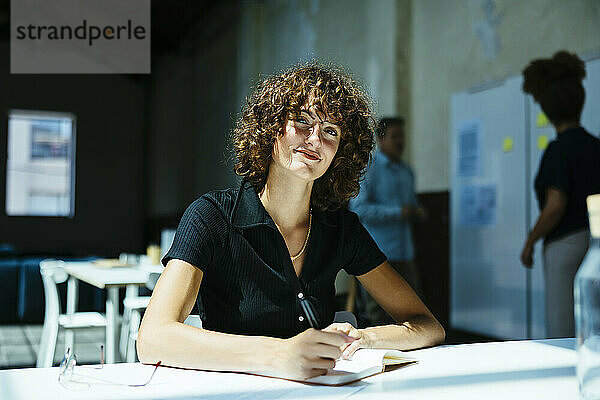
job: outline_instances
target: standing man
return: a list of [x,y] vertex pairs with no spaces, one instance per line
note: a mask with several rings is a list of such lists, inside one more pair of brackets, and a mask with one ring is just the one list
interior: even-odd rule
[[[417,293],[422,296],[420,275],[413,260],[414,256],[411,222],[425,218],[425,210],[419,206],[416,198],[414,174],[409,166],[401,160],[405,146],[404,118],[384,118],[379,121],[376,132],[378,148],[368,169],[359,194],[349,205],[350,209],[358,214],[359,218],[386,256],[391,265],[397,270]],[[392,322],[391,318],[380,308],[363,287],[359,285],[357,299],[359,316],[373,324]]]

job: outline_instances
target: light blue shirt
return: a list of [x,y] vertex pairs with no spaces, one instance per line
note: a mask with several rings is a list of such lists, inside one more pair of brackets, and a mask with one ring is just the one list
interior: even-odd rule
[[352,211],[356,212],[365,227],[390,261],[408,261],[413,259],[414,253],[412,238],[411,224],[401,218],[402,208],[406,205],[418,206],[415,194],[415,184],[414,175],[411,169],[406,163],[391,161],[383,152],[377,151],[361,185],[360,193],[356,198],[351,200],[349,206]]

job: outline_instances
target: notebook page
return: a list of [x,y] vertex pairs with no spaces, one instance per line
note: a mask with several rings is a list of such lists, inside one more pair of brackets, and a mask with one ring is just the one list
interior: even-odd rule
[[387,350],[385,355],[383,359],[383,365],[394,365],[414,362],[418,360],[408,356],[400,351],[396,350]]
[[315,377],[305,381],[305,382],[329,385],[341,385],[361,379],[382,372],[385,365],[401,364],[414,362],[416,360],[405,355],[401,351],[386,349],[359,349],[353,356],[352,360],[337,360],[334,369],[328,371],[326,375]]
[[386,354],[390,350],[382,349],[359,349],[354,354],[351,360],[342,360],[344,359],[337,360],[333,371],[356,373],[374,366],[383,366],[383,360]]

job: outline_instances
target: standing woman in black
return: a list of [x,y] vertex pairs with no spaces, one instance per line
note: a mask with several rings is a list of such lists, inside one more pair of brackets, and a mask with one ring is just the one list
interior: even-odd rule
[[544,238],[543,260],[544,268],[546,318],[547,337],[574,337],[573,296],[573,280],[589,245],[589,227],[585,200],[588,195],[600,192],[600,140],[586,131],[579,123],[585,97],[582,81],[585,76],[585,63],[576,55],[562,50],[551,58],[534,60],[523,71],[523,90],[533,96],[557,131],[557,138],[549,144],[542,157],[534,185],[541,213],[534,227],[527,237],[521,255],[521,261],[527,268],[532,266],[534,245],[539,239]]

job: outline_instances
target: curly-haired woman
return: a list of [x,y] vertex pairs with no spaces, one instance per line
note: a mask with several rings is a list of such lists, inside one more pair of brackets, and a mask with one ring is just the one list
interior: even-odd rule
[[[444,330],[420,299],[388,263],[355,214],[341,206],[359,191],[359,182],[369,161],[373,143],[373,119],[367,97],[349,77],[335,69],[314,64],[293,68],[260,84],[245,106],[233,135],[236,160],[235,172],[244,177],[240,188],[208,193],[196,200],[184,213],[171,248],[163,260],[166,267],[157,284],[138,336],[138,352],[141,362],[210,370],[253,372],[295,379],[303,379],[325,373],[340,356],[349,356],[360,347],[410,349],[437,344],[444,339]],[[396,324],[358,330],[347,323],[332,323],[335,311],[334,279],[341,268],[356,276],[382,307],[394,317]],[[204,327],[200,329],[182,324],[192,309],[196,301]]]
[[534,60],[523,71],[523,90],[534,97],[557,131],[557,138],[549,144],[542,157],[534,185],[541,213],[525,242],[521,255],[521,261],[527,267],[532,267],[534,245],[539,239],[544,238],[543,262],[545,287],[546,323],[546,333],[548,337],[574,337],[574,325],[573,280],[589,246],[589,226],[586,205],[586,196],[600,192],[600,140],[589,133],[579,124],[585,98],[585,93],[582,81],[586,74],[584,62],[576,55],[562,50],[551,58]]

